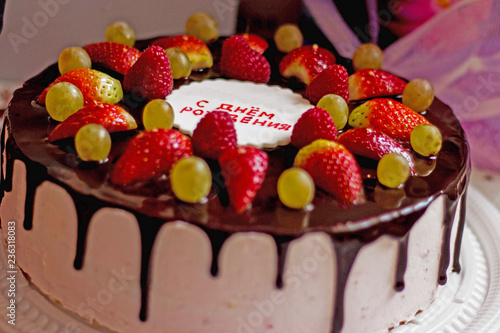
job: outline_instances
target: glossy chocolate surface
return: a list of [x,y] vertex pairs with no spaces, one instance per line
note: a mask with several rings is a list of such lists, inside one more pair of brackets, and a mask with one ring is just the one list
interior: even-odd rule
[[[27,82],[21,90],[17,91],[8,112],[9,124],[18,147],[29,159],[46,167],[50,177],[84,195],[90,195],[110,204],[134,210],[149,216],[167,220],[185,220],[213,229],[229,231],[256,230],[282,235],[299,235],[312,230],[323,230],[335,233],[343,233],[380,225],[378,216],[390,212],[394,217],[394,210],[375,203],[377,199],[375,191],[385,190],[376,185],[374,163],[360,159],[364,177],[367,203],[348,207],[342,206],[330,196],[318,189],[311,211],[292,210],[283,206],[277,197],[276,182],[281,172],[292,165],[296,149],[289,145],[269,151],[270,165],[265,181],[250,209],[242,214],[237,214],[227,202],[217,163],[210,162],[214,175],[214,186],[205,205],[184,204],[175,199],[170,190],[168,179],[158,179],[146,184],[138,184],[125,189],[119,189],[109,182],[108,172],[128,141],[137,131],[113,135],[113,148],[108,162],[98,165],[79,163],[75,155],[71,139],[55,145],[46,143],[46,138],[56,124],[50,121],[45,108],[33,101],[58,74],[57,67],[51,66],[41,74]],[[412,176],[399,194],[398,214],[404,216],[409,211],[420,210],[429,204],[435,196],[445,193],[452,199],[461,193],[463,185],[459,183],[467,168],[468,150],[463,131],[450,108],[436,99],[425,116],[432,123],[439,127],[443,135],[443,149],[436,158],[434,171],[426,177]],[[126,108],[140,121],[140,113],[143,102],[127,94],[124,99]],[[193,74],[192,79],[197,80],[218,76],[218,48],[214,48],[215,65],[209,72]],[[272,83],[286,86],[288,82],[280,78],[274,65]],[[400,234],[399,226],[395,225],[393,232]],[[291,83],[292,87],[304,88],[298,83]],[[177,86],[190,80],[176,81]],[[393,229],[388,225],[383,228]]]

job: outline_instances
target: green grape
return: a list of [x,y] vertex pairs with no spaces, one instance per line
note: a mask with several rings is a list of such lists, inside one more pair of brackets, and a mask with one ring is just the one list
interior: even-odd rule
[[52,119],[61,122],[74,113],[84,107],[84,97],[80,90],[74,85],[68,82],[60,82],[55,84],[48,90],[45,101],[47,111]]
[[172,47],[165,50],[165,51],[170,62],[172,75],[174,79],[186,78],[190,76],[192,69],[192,64],[186,54],[180,49],[176,47]]
[[174,165],[170,173],[170,179],[172,190],[177,198],[182,201],[189,203],[198,203],[203,201],[210,191],[212,183],[212,176],[210,168],[202,158],[195,156],[190,156],[179,161]]
[[346,126],[348,120],[349,112],[349,108],[344,98],[338,95],[334,94],[327,94],[320,99],[317,106],[322,108],[328,112],[331,116],[338,131],[342,129]]
[[109,133],[102,125],[96,124],[88,124],[81,127],[78,131],[75,137],[75,148],[79,157],[84,161],[102,161],[106,160],[111,149],[111,138]]
[[419,78],[410,81],[406,85],[403,91],[402,98],[403,104],[407,106],[416,112],[421,112],[426,110],[432,103],[434,99],[434,91],[432,86],[429,81]]
[[162,99],[154,99],[146,104],[143,110],[142,121],[143,119],[143,124],[146,130],[150,130],[156,128],[165,128],[167,129],[172,128],[174,119],[174,112],[172,107],[169,103]]
[[357,71],[370,68],[375,69],[381,69],[383,62],[383,53],[381,49],[375,44],[370,43],[366,43],[359,46],[355,51],[352,57],[352,61],[353,69]]
[[105,41],[115,42],[127,45],[133,47],[135,43],[136,38],[134,29],[127,23],[123,21],[118,21],[113,23],[108,26],[105,32]]
[[63,50],[59,55],[58,64],[59,71],[61,75],[76,69],[85,68],[90,69],[92,66],[92,62],[90,57],[84,49],[80,47],[68,47]]
[[200,12],[193,14],[186,20],[185,29],[186,34],[192,36],[196,37],[205,43],[208,43],[215,40],[219,38],[219,30],[218,25],[215,19],[209,14]]
[[284,171],[280,176],[278,180],[277,187],[278,195],[282,203],[289,208],[300,209],[305,207],[311,203],[315,194],[315,184],[308,172],[303,169],[295,167],[293,167]]
[[283,24],[277,29],[274,35],[274,41],[279,51],[286,53],[290,52],[290,51],[303,45],[303,35],[301,31],[297,25],[293,24]]
[[436,155],[440,151],[442,144],[442,137],[440,132],[438,128],[431,124],[420,124],[413,129],[410,136],[410,143],[414,151],[423,156],[427,157]]
[[377,170],[377,177],[379,182],[383,185],[390,188],[396,188],[403,184],[408,178],[410,174],[410,169],[409,165],[407,161],[402,155],[395,153],[390,153],[383,156],[378,163]]

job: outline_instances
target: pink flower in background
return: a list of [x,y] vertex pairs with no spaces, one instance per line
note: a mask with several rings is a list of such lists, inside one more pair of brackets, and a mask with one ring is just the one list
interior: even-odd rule
[[387,26],[392,32],[398,36],[403,36],[413,31],[435,15],[451,7],[458,0],[389,0],[388,5],[389,9],[394,16]]
[[[379,17],[379,22],[400,37],[384,49],[384,60],[383,69],[408,79],[421,77],[430,81],[433,85],[437,97],[452,107],[467,134],[471,150],[473,164],[480,167],[500,171],[500,1],[496,0],[385,0],[386,8],[379,7],[383,2],[376,0],[364,0],[371,19]],[[331,0],[303,0],[317,24],[342,56],[350,58],[355,49],[361,44],[360,36],[347,25]]]

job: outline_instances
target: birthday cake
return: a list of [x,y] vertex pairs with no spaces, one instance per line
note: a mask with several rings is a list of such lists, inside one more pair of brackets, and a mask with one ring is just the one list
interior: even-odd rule
[[[139,41],[127,51],[128,67],[102,58],[102,48],[114,49],[104,42],[85,47],[92,60],[93,69],[75,69],[63,74],[56,63],[17,89],[7,111],[2,137],[2,230],[16,224],[16,263],[41,293],[94,325],[118,332],[326,332],[383,332],[408,321],[432,302],[449,274],[460,273],[459,253],[465,218],[465,197],[470,169],[468,146],[462,129],[451,109],[436,98],[424,111],[414,112],[400,102],[404,84],[381,70],[356,70],[382,81],[386,88],[356,89],[369,79],[351,75],[347,83],[346,68],[331,54],[313,57],[314,67],[303,54],[326,52],[316,45],[297,47],[302,51],[280,52],[272,40],[260,51],[256,41],[239,36],[210,40],[204,47],[196,45],[196,54],[211,55],[189,60],[200,67],[181,78],[173,78],[164,50],[179,42],[165,37]],[[83,91],[85,106],[59,120],[50,111],[51,89],[59,82],[69,82]],[[416,154],[409,135],[419,124],[432,125],[442,134],[439,152]],[[174,111],[173,128],[152,128],[144,110],[151,100],[166,100]],[[86,124],[98,124],[111,139],[111,146],[102,158],[92,154],[109,144],[107,140],[86,146],[77,137]],[[346,99],[350,110],[343,121],[335,117],[336,127],[325,108],[316,106],[327,93]],[[399,161],[408,175],[394,185],[394,176],[384,185],[381,164],[387,154]],[[87,76],[104,78],[99,90],[80,84]],[[168,65],[151,64],[151,59],[159,59]],[[187,169],[179,166],[189,159]]]

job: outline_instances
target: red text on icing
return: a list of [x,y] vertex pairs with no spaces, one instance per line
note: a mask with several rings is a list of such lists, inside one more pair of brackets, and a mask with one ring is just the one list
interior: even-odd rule
[[243,107],[228,103],[221,103],[216,109],[208,109],[209,101],[205,100],[200,100],[195,103],[197,108],[186,106],[180,110],[180,113],[189,112],[197,116],[201,116],[212,111],[225,111],[229,113],[234,122],[238,122],[251,125],[265,127],[273,128],[280,130],[288,131],[292,129],[291,125],[273,121],[275,114],[260,110],[260,107]]

